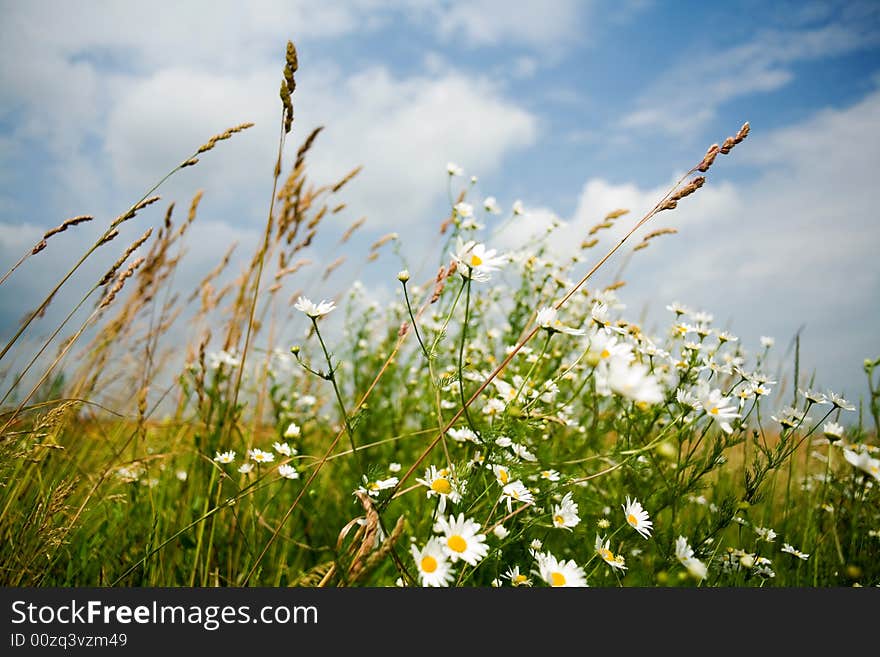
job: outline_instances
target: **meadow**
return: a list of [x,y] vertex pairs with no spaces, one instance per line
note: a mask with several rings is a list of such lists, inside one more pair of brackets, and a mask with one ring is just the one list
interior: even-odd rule
[[[650,210],[621,208],[596,219],[574,258],[559,259],[543,239],[503,253],[492,241],[514,222],[528,221],[518,203],[503,212],[494,197],[474,197],[472,175],[451,162],[436,178],[449,192],[448,214],[426,228],[436,235],[434,274],[420,281],[404,269],[382,273],[394,293],[391,304],[368,303],[357,281],[325,300],[308,291],[342,264],[311,262],[309,247],[325,238],[321,229],[345,206],[345,189],[359,169],[327,182],[308,178],[308,157],[321,132],[298,136],[294,117],[296,49],[288,43],[280,93],[280,135],[264,234],[240,273],[230,272],[231,249],[193,290],[174,283],[202,195],[183,212],[157,195],[166,179],[220,152],[226,139],[247,138],[247,122],[212,137],[103,228],[81,258],[9,336],[0,352],[0,582],[6,586],[520,586],[819,587],[880,585],[880,452],[880,359],[865,353],[865,393],[859,400],[847,400],[800,371],[798,350],[780,376],[768,364],[778,348],[770,337],[749,345],[714,325],[711,312],[668,299],[668,323],[656,336],[626,317],[625,279],[598,289],[591,279],[614,255],[661,248],[677,231],[657,225],[755,139],[748,122],[694,158],[695,165]],[[0,278],[24,276],[67,231],[91,230],[101,220],[77,215],[51,230]],[[97,250],[117,250],[116,263],[77,300],[65,288]],[[70,312],[33,353],[21,353],[51,303]],[[391,232],[360,256],[369,264],[384,250],[405,248]],[[291,316],[310,328],[294,345],[279,338]],[[130,245],[117,240],[123,224],[138,221],[144,233]],[[608,242],[609,229],[624,224],[625,237]],[[358,220],[338,240],[344,245],[364,223]]]

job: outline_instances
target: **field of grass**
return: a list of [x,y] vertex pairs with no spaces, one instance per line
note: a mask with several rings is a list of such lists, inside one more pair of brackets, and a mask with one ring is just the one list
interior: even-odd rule
[[[105,228],[82,258],[10,336],[0,354],[0,582],[7,586],[803,586],[880,585],[879,359],[865,361],[865,395],[852,403],[799,375],[797,353],[780,381],[766,368],[776,349],[769,338],[750,346],[714,326],[712,315],[670,302],[668,326],[656,336],[626,318],[621,281],[601,290],[590,278],[616,252],[660,248],[670,230],[652,225],[723,169],[725,159],[748,147],[748,123],[710,150],[641,218],[622,209],[604,216],[584,237],[579,256],[561,262],[543,240],[505,254],[493,249],[493,237],[521,218],[517,205],[494,232],[480,225],[496,211],[493,200],[471,199],[468,179],[453,163],[437,180],[449,189],[450,213],[434,226],[438,245],[433,277],[416,281],[406,270],[385,273],[396,294],[387,305],[368,304],[358,283],[329,300],[308,299],[308,248],[321,237],[321,224],[344,204],[345,186],[358,170],[328,184],[307,178],[308,153],[319,131],[302,138],[291,163],[284,160],[286,139],[296,134],[293,107],[297,53],[289,44],[283,76],[279,149],[264,237],[238,276],[227,276],[230,251],[193,291],[174,285],[189,226],[198,219],[199,194],[183,215],[172,205],[130,246],[116,239],[121,224],[156,211],[158,183]],[[97,249],[118,249],[120,259],[80,300],[61,292]],[[78,216],[46,234],[3,278],[26,275],[48,243],[99,221]],[[19,352],[51,302],[71,312],[33,355]],[[250,126],[244,123],[210,139],[169,174],[194,165]],[[277,337],[289,320],[310,328],[299,344],[281,343]],[[391,233],[373,244],[364,260],[399,244]],[[625,239],[609,243],[602,236],[623,222],[628,227]],[[69,320],[82,308],[93,309],[79,327]],[[340,263],[326,263],[325,279]]]

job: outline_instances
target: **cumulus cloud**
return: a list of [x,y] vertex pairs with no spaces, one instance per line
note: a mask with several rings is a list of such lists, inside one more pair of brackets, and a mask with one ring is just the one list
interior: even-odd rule
[[[880,232],[876,219],[875,173],[880,167],[880,137],[873,127],[880,112],[880,91],[847,108],[822,111],[802,123],[764,135],[756,125],[751,136],[728,157],[719,157],[709,174],[710,182],[674,210],[659,213],[597,274],[593,287],[609,285],[622,264],[627,284],[619,294],[633,305],[632,317],[644,311],[647,325],[661,327],[668,321],[663,307],[674,299],[713,312],[720,322],[744,338],[745,347],[757,348],[759,334],[774,335],[782,349],[803,325],[802,373],[818,372],[817,384],[841,388],[854,397],[864,392],[862,358],[877,356],[876,328],[880,320],[880,271],[865,264],[874,261]],[[551,238],[552,249],[560,256],[574,254],[590,228],[616,207],[630,208],[631,214],[618,219],[615,229],[600,233],[603,241],[588,254],[587,263],[591,264],[620,238],[667,190],[677,176],[654,188],[593,178],[585,183],[575,212]],[[660,227],[677,228],[680,234],[662,238],[627,261],[641,234]],[[537,212],[537,227],[526,216],[507,244],[522,243],[547,221],[548,211]],[[726,183],[725,170],[755,166],[759,174],[750,182]]]

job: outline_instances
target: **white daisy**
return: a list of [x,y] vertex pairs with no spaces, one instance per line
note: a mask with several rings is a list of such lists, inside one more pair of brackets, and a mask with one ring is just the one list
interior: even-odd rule
[[880,460],[871,457],[868,451],[864,449],[857,452],[844,448],[844,456],[847,461],[856,468],[872,476],[880,482]]
[[300,296],[294,306],[294,308],[304,313],[311,318],[316,318],[327,314],[336,308],[335,302],[327,300],[323,300],[317,304],[305,297]]
[[528,576],[520,572],[520,566],[516,565],[511,567],[504,573],[503,577],[511,582],[511,585],[516,587],[521,586],[531,586],[532,582]]
[[787,543],[784,543],[782,549],[781,547],[781,552],[785,552],[791,554],[796,557],[802,560],[807,560],[810,555],[802,552],[794,547]]
[[288,479],[298,479],[300,475],[299,474],[294,467],[287,464],[283,464],[278,467],[278,472],[281,477]]
[[458,482],[452,470],[447,468],[438,469],[431,464],[426,471],[424,478],[416,478],[417,482],[427,487],[426,497],[430,498],[435,496],[439,498],[438,509],[440,513],[445,512],[447,501],[454,503],[459,502],[464,488],[463,484]]
[[488,196],[483,202],[483,206],[486,211],[492,214],[500,214],[501,211],[496,199],[494,196]]
[[397,477],[391,477],[384,479],[371,480],[365,475],[362,476],[364,484],[357,489],[360,492],[365,492],[372,497],[378,497],[381,493],[382,490],[386,490],[395,487],[399,481]]
[[512,211],[514,215],[518,216],[524,214],[524,209],[522,201],[516,199],[512,206]]
[[252,462],[247,462],[238,467],[238,472],[242,474],[248,474],[255,468]]
[[698,389],[697,393],[701,406],[708,416],[717,422],[722,430],[729,434],[734,432],[728,420],[734,419],[740,417],[737,411],[737,407],[729,402],[728,398],[723,397],[722,392],[718,389],[710,390],[708,384],[703,383]]
[[435,537],[429,540],[420,551],[415,545],[411,545],[411,552],[417,567],[420,581],[422,586],[435,587],[447,587],[453,578],[449,562],[444,551],[441,540]]
[[614,392],[636,402],[654,404],[663,401],[664,395],[659,383],[656,378],[649,371],[648,367],[639,363],[629,364],[622,360],[615,359],[608,365],[606,385]]
[[301,433],[301,429],[295,422],[291,422],[284,431],[283,438],[295,438],[299,437]]
[[548,552],[535,555],[539,574],[544,581],[552,587],[587,587],[586,575],[583,569],[572,560],[561,561]]
[[526,504],[533,504],[535,500],[533,494],[520,480],[516,480],[503,487],[500,501],[506,502],[508,512],[512,512],[512,506],[514,501]]
[[849,411],[855,411],[855,406],[849,402],[845,398],[830,390],[827,394],[827,400],[831,402],[836,408],[838,408]]
[[273,453],[255,448],[250,450],[249,450],[248,454],[251,460],[257,463],[269,463],[275,460],[275,456]]
[[296,454],[296,450],[292,448],[286,442],[282,443],[276,442],[272,445],[276,452],[285,456],[289,457]]
[[446,169],[449,176],[460,176],[463,174],[463,170],[460,166],[450,161],[447,165]]
[[228,464],[233,462],[235,458],[236,454],[235,452],[230,450],[225,452],[217,452],[214,460],[219,463],[224,464]]
[[473,217],[473,206],[470,204],[462,201],[456,204],[453,209],[457,215],[464,219],[468,219]]
[[443,535],[441,539],[442,546],[444,551],[454,564],[460,559],[473,566],[485,557],[488,552],[485,535],[479,532],[480,528],[479,523],[465,517],[464,512],[457,516],[440,516],[434,526],[434,531]]
[[843,426],[833,421],[830,421],[823,424],[823,435],[831,441],[843,439],[844,428]]
[[597,534],[594,546],[597,553],[608,565],[615,569],[626,570],[625,559],[622,554],[614,555],[610,548],[610,539],[607,540]]
[[694,556],[694,552],[688,542],[687,538],[683,536],[679,536],[676,540],[675,547],[675,554],[676,558],[688,571],[695,579],[705,579],[707,573],[707,569],[705,564]]
[[579,524],[580,520],[578,513],[578,505],[573,500],[570,492],[565,494],[560,504],[554,505],[552,515],[553,526],[557,528],[561,528],[569,530]]
[[652,523],[649,519],[649,514],[636,499],[631,500],[627,495],[626,503],[622,506],[627,523],[646,539],[648,539],[652,530]]
[[552,307],[545,307],[538,310],[536,320],[537,325],[551,333],[559,332],[571,335],[584,335],[584,329],[578,329],[564,325],[558,318],[558,311]]
[[455,252],[450,253],[462,276],[480,282],[488,281],[492,272],[496,271],[506,263],[506,257],[496,255],[497,251],[493,249],[487,249],[484,244],[479,244],[473,241],[464,242],[458,237]]

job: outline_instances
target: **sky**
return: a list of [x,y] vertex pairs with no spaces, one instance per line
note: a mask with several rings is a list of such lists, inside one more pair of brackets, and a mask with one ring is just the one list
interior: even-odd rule
[[[0,268],[5,272],[47,229],[74,215],[91,214],[98,220],[56,238],[0,287],[0,338],[9,339],[21,317],[37,303],[108,223],[211,135],[246,120],[256,127],[222,144],[160,189],[164,200],[186,207],[197,189],[205,192],[177,283],[189,290],[236,240],[243,259],[265,226],[279,119],[278,89],[286,41],[294,40],[299,55],[294,124],[284,162],[314,126],[325,126],[309,157],[310,176],[331,183],[356,166],[365,168],[345,189],[346,208],[325,228],[337,236],[362,215],[368,219],[359,235],[340,251],[329,238],[310,253],[319,268],[344,253],[350,261],[319,286],[313,275],[311,297],[338,295],[360,277],[380,297],[401,267],[437,266],[436,228],[448,212],[446,163],[451,161],[478,178],[470,199],[495,196],[506,217],[516,199],[527,209],[491,246],[511,249],[539,233],[553,217],[564,223],[550,245],[563,258],[608,211],[623,207],[640,217],[707,149],[750,121],[752,134],[728,156],[717,159],[702,190],[645,228],[675,228],[679,234],[662,238],[626,264],[625,315],[660,330],[670,319],[665,306],[674,300],[714,314],[717,324],[739,335],[747,349],[758,350],[759,335],[775,336],[781,357],[799,331],[802,372],[816,374],[816,384],[857,399],[866,393],[863,359],[880,357],[880,222],[877,215],[877,177],[880,170],[880,4],[873,2],[657,2],[650,0],[545,0],[536,2],[408,0],[205,2],[0,2]],[[99,253],[55,304],[37,334],[71,309],[75,293],[99,277],[116,253]],[[364,268],[363,257],[372,241],[391,231],[400,234],[400,248]],[[123,234],[131,241],[164,213],[158,203]],[[623,255],[597,274],[596,284],[612,282]]]

